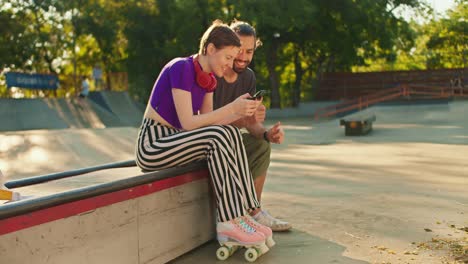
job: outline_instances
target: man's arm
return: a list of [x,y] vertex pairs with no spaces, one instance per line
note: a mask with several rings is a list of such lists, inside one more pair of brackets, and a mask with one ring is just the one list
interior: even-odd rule
[[281,126],[281,122],[278,122],[273,126],[269,129],[265,128],[262,123],[257,122],[247,127],[247,130],[254,136],[259,139],[264,139],[271,143],[280,144],[284,141],[284,131]]
[[266,130],[262,123],[256,122],[252,124],[244,127],[246,127],[246,128],[249,132],[251,134],[255,137],[259,139],[262,139],[263,137],[263,135]]
[[[204,98],[203,102],[201,107],[200,114],[203,114],[208,113],[213,111],[213,95],[212,93],[208,93]],[[229,124],[241,118],[241,116],[235,114],[231,114],[231,115],[224,118],[224,119],[217,122],[214,124],[220,125],[224,125]]]

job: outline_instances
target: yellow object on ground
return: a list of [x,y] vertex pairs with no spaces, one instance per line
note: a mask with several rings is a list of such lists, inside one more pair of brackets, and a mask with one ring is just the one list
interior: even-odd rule
[[17,193],[11,191],[5,190],[1,190],[0,188],[0,200],[13,200],[13,199],[16,193],[17,196]]

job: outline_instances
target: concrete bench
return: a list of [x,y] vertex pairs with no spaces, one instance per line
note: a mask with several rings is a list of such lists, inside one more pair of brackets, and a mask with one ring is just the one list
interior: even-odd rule
[[348,136],[356,136],[365,135],[372,131],[372,125],[375,120],[376,122],[376,116],[373,114],[362,114],[358,115],[354,115],[350,117],[346,117],[341,119],[340,121],[340,125],[345,127],[345,135]]
[[110,182],[85,187],[26,200],[0,205],[0,258],[2,263],[16,264],[25,263],[65,263],[69,264],[94,263],[112,263],[116,264],[141,263],[165,263],[215,238],[215,206],[213,202],[208,170],[205,163],[195,163],[187,166],[147,173]]

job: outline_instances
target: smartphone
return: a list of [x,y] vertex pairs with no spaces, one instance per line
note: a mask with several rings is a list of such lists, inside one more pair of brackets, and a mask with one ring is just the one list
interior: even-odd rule
[[268,94],[269,91],[265,90],[260,90],[258,91],[251,97],[247,99],[254,100],[258,100],[260,99],[267,94]]

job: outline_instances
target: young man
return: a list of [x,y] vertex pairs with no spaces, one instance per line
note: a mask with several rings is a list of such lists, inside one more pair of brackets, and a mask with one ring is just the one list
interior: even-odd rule
[[83,75],[85,76],[82,76],[81,88],[81,92],[80,92],[79,96],[80,100],[82,97],[83,99],[87,97],[89,93],[89,89],[90,87],[87,76]]
[[[243,94],[247,93],[254,94],[256,89],[256,80],[255,75],[252,70],[248,67],[252,59],[255,49],[262,44],[257,38],[255,30],[252,26],[245,22],[239,21],[235,21],[230,27],[236,32],[241,41],[241,46],[239,54],[234,61],[233,68],[226,68],[223,78],[218,78],[217,88],[214,93],[214,110],[230,103]],[[246,148],[249,164],[254,180],[254,185],[258,200],[260,202],[263,189],[270,160],[271,143],[281,144],[284,139],[284,133],[279,121],[268,130],[263,126],[266,108],[261,104],[253,117],[240,119],[232,124],[236,126],[247,129],[249,133],[242,133],[243,141]],[[285,231],[290,229],[291,225],[287,222],[275,218],[260,208],[259,208],[250,213],[259,223],[270,227],[274,231]]]

